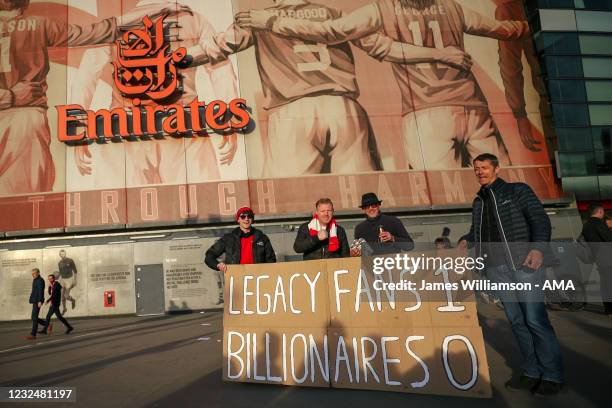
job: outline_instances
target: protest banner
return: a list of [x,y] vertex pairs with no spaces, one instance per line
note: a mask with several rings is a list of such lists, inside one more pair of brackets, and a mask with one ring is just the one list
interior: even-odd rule
[[[412,273],[390,268],[379,274],[373,273],[370,266],[375,259],[345,258],[285,263],[229,266],[226,275],[224,322],[223,379],[228,381],[323,387],[382,390],[400,392],[478,397],[491,397],[491,391],[488,367],[482,332],[478,324],[473,292],[440,288],[468,277],[469,271],[460,274],[443,268],[434,270],[426,267]],[[416,290],[381,289],[382,282],[397,283],[403,281],[414,281]],[[454,252],[427,254],[445,259],[460,256]]]

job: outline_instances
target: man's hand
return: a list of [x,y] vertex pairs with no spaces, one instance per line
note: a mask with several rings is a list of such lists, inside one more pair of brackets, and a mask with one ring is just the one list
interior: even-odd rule
[[328,234],[325,228],[319,230],[317,236],[320,241],[322,241],[328,238]]
[[350,255],[353,257],[357,257],[361,256],[361,249],[357,247],[352,247],[350,250]]
[[521,140],[524,146],[531,151],[538,152],[542,150],[534,145],[539,143],[533,135],[532,130],[531,123],[527,117],[521,117],[517,119],[517,123]]
[[275,15],[267,10],[251,10],[247,12],[240,12],[235,15],[235,20],[238,25],[242,27],[249,28],[258,29],[263,30],[268,29],[270,21]]
[[379,238],[381,242],[394,242],[395,240],[394,236],[389,232],[388,231],[384,231],[379,234]]
[[35,101],[40,98],[44,95],[44,91],[41,82],[22,81],[14,85],[11,89],[14,96],[13,102],[13,106],[29,106]]
[[529,252],[522,266],[526,266],[532,269],[538,269],[542,266],[543,262],[543,255],[541,251],[536,249],[534,249]]
[[225,273],[227,269],[227,265],[224,263],[220,263],[216,265],[219,270],[220,271]]
[[43,304],[43,302],[38,302],[38,307],[41,308]]
[[463,239],[464,240],[460,240],[458,244],[458,249],[461,250],[467,250],[468,248],[468,244],[467,240]]
[[74,147],[74,155],[75,163],[80,174],[84,176],[85,175],[91,175],[92,171],[91,163],[91,154],[89,150],[88,145],[79,145]]
[[220,155],[219,156],[219,165],[230,165],[234,158],[238,147],[237,134],[233,133],[222,137],[221,143],[218,147]]
[[465,71],[470,71],[473,63],[471,55],[463,51],[458,48],[453,46],[449,46],[441,49],[437,49],[439,54],[436,59],[443,63]]
[[140,25],[143,18],[147,16],[154,22],[160,15],[175,16],[181,13],[186,13],[193,15],[191,8],[185,5],[178,3],[174,3],[170,6],[162,7],[158,4],[147,4],[136,7],[121,16],[120,25],[130,26],[135,25]]

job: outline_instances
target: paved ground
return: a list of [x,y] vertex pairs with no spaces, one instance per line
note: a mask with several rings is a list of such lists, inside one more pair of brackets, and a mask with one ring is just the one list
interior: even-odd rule
[[[77,390],[77,403],[64,405],[74,407],[252,407],[335,407],[412,406],[495,407],[563,407],[580,408],[609,406],[609,395],[612,384],[612,319],[594,312],[551,312],[551,318],[561,341],[567,370],[567,391],[553,398],[536,398],[526,393],[510,393],[502,385],[518,365],[518,350],[502,312],[489,305],[480,305],[481,320],[487,345],[494,397],[488,400],[413,395],[374,391],[300,388],[267,385],[225,383],[221,382],[222,316],[220,312],[195,313],[184,315],[149,317],[126,317],[73,320],[76,330],[69,336],[64,335],[61,324],[57,323],[52,336],[39,338],[34,344],[22,339],[28,331],[29,322],[0,323],[0,386],[16,385],[45,386],[74,386]],[[4,404],[12,408],[22,404]],[[30,404],[39,408],[46,404]]]

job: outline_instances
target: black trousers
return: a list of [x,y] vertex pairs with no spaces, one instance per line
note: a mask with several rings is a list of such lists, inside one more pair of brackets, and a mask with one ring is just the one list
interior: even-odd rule
[[68,329],[72,327],[68,322],[62,315],[58,306],[51,304],[48,311],[46,318],[46,328],[50,323],[50,321],[53,315],[54,313],[60,322],[61,321],[64,325]]
[[32,313],[31,317],[32,323],[32,329],[31,333],[32,337],[37,335],[38,325],[39,324],[43,325],[46,329],[47,325],[46,321],[39,318],[40,306],[39,308],[38,303],[33,303],[32,306]]

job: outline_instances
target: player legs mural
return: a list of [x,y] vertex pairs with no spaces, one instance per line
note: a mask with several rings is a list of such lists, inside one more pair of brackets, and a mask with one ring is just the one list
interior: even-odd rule
[[438,106],[408,113],[403,118],[403,134],[404,148],[408,155],[411,168],[423,170],[451,169],[461,167],[471,167],[472,159],[482,152],[490,152],[496,155],[502,163],[509,164],[508,153],[490,113],[487,108],[477,107],[449,106]]
[[19,194],[51,190],[55,177],[55,170],[52,157],[49,148],[51,136],[47,121],[46,110],[41,107],[16,107],[0,111],[0,194],[7,193]]
[[322,95],[313,97],[305,97],[274,109],[270,113],[264,165],[264,177],[272,177],[280,174],[289,175],[300,175],[324,173],[345,174],[382,169],[371,127],[367,114],[358,102],[349,97],[333,95]]

